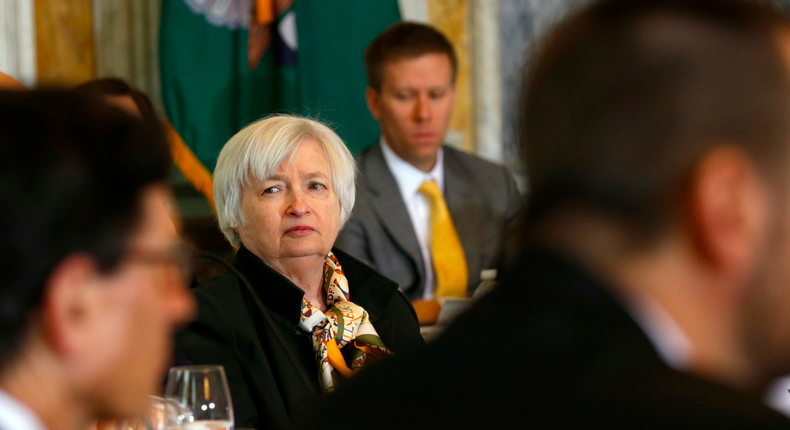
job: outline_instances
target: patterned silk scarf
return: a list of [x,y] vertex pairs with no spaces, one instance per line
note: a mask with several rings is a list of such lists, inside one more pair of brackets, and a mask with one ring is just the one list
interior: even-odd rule
[[[370,322],[367,311],[361,307],[349,301],[349,291],[347,279],[336,257],[330,252],[325,259],[324,272],[324,287],[329,308],[325,313],[303,298],[299,327],[312,335],[313,348],[319,369],[319,381],[325,393],[334,390],[337,381],[342,377],[350,377],[363,366],[367,359],[393,355],[385,346]],[[345,347],[345,355],[339,351]]]

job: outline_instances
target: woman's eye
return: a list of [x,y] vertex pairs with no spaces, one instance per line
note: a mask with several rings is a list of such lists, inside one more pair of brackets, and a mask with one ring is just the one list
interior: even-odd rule
[[310,182],[309,188],[315,190],[319,190],[326,189],[326,186],[323,184],[315,182],[311,183]]
[[263,194],[272,194],[278,191],[280,191],[280,187],[278,186],[273,186],[266,188],[263,192]]

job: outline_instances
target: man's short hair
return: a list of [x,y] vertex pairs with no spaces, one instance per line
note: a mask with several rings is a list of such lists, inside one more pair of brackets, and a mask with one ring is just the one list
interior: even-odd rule
[[166,139],[159,125],[153,120],[140,120],[117,109],[66,91],[38,90],[30,92],[0,91],[0,237],[0,371],[15,358],[41,304],[46,282],[52,270],[67,256],[78,252],[89,255],[102,273],[112,272],[123,259],[130,236],[141,220],[141,194],[147,186],[166,182],[170,161]]
[[430,26],[418,23],[408,22],[400,22],[390,26],[385,31],[375,38],[365,51],[364,56],[364,62],[369,86],[379,92],[383,83],[385,68],[387,64],[398,60],[415,58],[427,54],[447,54],[452,66],[452,78],[454,83],[457,75],[457,58],[453,46],[443,34]]
[[531,191],[530,215],[535,220],[568,204],[581,204],[605,211],[641,230],[644,238],[655,238],[671,221],[695,165],[706,152],[719,145],[734,145],[748,154],[765,175],[780,173],[787,165],[790,124],[790,83],[787,59],[782,57],[778,33],[789,28],[785,16],[768,6],[746,0],[607,0],[598,2],[565,21],[545,39],[527,75],[522,96],[520,124]]
[[156,118],[155,110],[149,97],[144,93],[131,86],[126,82],[119,78],[110,77],[108,78],[100,78],[85,82],[72,89],[75,93],[90,97],[94,97],[98,98],[114,96],[128,96],[133,100],[142,117],[147,118]]

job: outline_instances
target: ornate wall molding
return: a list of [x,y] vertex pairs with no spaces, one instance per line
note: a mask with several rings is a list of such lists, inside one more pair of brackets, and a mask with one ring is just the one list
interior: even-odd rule
[[121,77],[150,96],[157,110],[162,111],[158,55],[158,38],[161,8],[161,0],[93,0],[94,32],[96,49],[97,77]]
[[500,65],[499,23],[498,19],[499,7],[498,0],[473,0],[471,5],[472,35],[472,69],[474,110],[476,151],[477,155],[494,162],[500,163],[504,161],[503,153],[502,112],[502,83]]

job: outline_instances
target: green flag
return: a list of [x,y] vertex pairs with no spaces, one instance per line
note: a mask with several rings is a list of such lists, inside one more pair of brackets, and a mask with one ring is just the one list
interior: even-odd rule
[[[229,138],[248,123],[275,112],[307,115],[329,123],[355,153],[375,142],[379,133],[377,124],[367,110],[364,97],[366,81],[362,57],[364,50],[374,37],[400,18],[396,0],[345,0],[333,1],[299,0],[288,1],[278,0],[163,0],[160,34],[160,60],[162,93],[166,114],[173,128],[171,135],[183,139],[184,148],[174,148],[174,158],[187,177],[195,184],[194,169],[212,172],[219,152]],[[257,8],[271,8],[268,19],[259,12]]]
[[302,112],[329,122],[354,154],[378,141],[380,128],[367,109],[364,94],[367,83],[363,61],[364,49],[386,28],[400,19],[397,0],[383,0],[297,1],[298,8],[300,87],[303,102],[310,110]]

